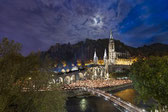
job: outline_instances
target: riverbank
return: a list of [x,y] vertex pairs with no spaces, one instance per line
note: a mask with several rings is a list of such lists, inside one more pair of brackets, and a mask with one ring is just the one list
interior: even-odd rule
[[78,87],[82,87],[97,88],[104,88],[117,86],[125,84],[132,83],[132,81],[128,79],[110,79],[106,80],[98,79],[96,80],[83,80],[77,81],[73,83],[62,86],[64,87],[62,88],[66,90],[71,89],[76,89]]
[[[120,91],[127,88],[132,88],[132,86],[133,88],[132,83],[128,83],[126,84],[115,86],[108,87],[96,88],[107,92],[110,91],[113,93],[114,92]],[[85,91],[78,89],[72,89],[70,90],[65,90],[66,94],[67,92],[68,97],[76,97],[85,96],[85,97],[89,96],[93,96],[93,95]]]
[[125,84],[116,86],[108,87],[98,88],[96,88],[107,92],[111,91],[110,92],[114,93],[122,90],[128,88],[133,88],[133,87],[132,83],[129,83]]

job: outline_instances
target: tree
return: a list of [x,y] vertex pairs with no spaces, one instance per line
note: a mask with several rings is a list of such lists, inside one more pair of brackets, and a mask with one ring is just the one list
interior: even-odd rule
[[60,86],[53,83],[49,83],[53,80],[52,74],[48,65],[48,59],[47,61],[41,60],[40,55],[32,53],[29,56],[25,57],[20,54],[21,46],[19,43],[15,43],[14,41],[10,41],[6,38],[4,38],[0,44],[0,98],[0,112],[9,112],[7,111],[24,112],[64,112],[65,110],[65,106],[66,96],[63,91],[58,87]]
[[14,40],[10,41],[6,38],[3,38],[1,43],[0,44],[0,56],[3,56],[11,54],[19,54],[21,49],[21,44],[19,43],[15,43]]
[[17,80],[19,73],[17,73],[18,69],[21,65],[17,62],[21,62],[23,59],[23,57],[19,54],[21,45],[18,43],[14,43],[14,41],[11,41],[11,42],[6,38],[4,38],[0,44],[0,112],[2,112],[6,110],[8,106],[8,105],[11,101],[13,94],[16,94],[17,92],[17,90],[15,86],[13,86],[14,82]]
[[130,78],[132,79],[134,87],[137,91],[139,93],[140,97],[143,101],[145,101],[151,98],[158,102],[157,106],[160,112],[161,112],[166,109],[166,106],[168,106],[168,57],[149,57],[151,58],[141,59],[140,59],[132,65],[130,72]]

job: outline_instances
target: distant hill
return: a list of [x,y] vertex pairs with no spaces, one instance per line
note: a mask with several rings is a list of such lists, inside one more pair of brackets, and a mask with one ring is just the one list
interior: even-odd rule
[[[71,43],[65,44],[61,44],[57,43],[49,48],[49,50],[47,51],[42,52],[42,57],[47,56],[48,56],[57,62],[64,61],[69,62],[73,62],[79,59],[80,60],[92,60],[93,58],[94,51],[96,50],[99,59],[103,59],[104,52],[105,48],[108,52],[108,47],[109,39],[100,39],[96,40],[86,39],[85,41],[81,41],[75,44],[69,44]],[[155,55],[159,56],[168,55],[168,45],[158,43],[156,44],[148,45],[148,46],[146,45],[142,47],[136,48],[129,46],[125,45],[125,44],[118,40],[115,40],[115,45],[116,51],[126,53],[130,53],[131,56],[148,56]]]
[[146,45],[142,46],[144,47],[140,47],[135,50],[135,54],[132,54],[137,56],[138,55],[145,56],[149,57],[147,56],[161,56],[168,55],[168,45],[167,44],[155,43],[156,44]]

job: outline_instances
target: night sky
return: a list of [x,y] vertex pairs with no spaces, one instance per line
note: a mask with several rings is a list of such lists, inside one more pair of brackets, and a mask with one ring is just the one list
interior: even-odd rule
[[0,0],[0,40],[3,37],[7,37],[11,40],[14,40],[23,44],[23,48],[22,52],[25,56],[32,51],[42,50],[46,50],[52,45],[56,43],[68,43],[66,42],[75,43],[88,38],[92,39],[105,38],[109,37],[110,28],[113,32],[114,38],[120,40],[128,45],[137,47],[145,44],[160,43],[168,43],[168,0]]

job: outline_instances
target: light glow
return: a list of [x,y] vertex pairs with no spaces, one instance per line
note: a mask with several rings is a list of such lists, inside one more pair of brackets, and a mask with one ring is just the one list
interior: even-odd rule
[[80,107],[82,111],[86,111],[87,107],[87,100],[86,99],[82,99],[80,102]]
[[104,25],[103,22],[103,17],[99,14],[95,14],[97,15],[91,18],[93,22],[92,22],[91,26],[96,27],[100,27],[100,28]]

